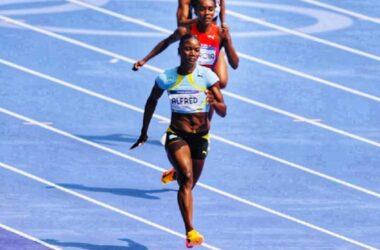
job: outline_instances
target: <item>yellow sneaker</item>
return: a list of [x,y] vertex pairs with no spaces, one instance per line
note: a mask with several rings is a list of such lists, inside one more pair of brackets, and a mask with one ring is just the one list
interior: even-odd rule
[[187,233],[187,237],[186,242],[185,244],[187,248],[191,248],[195,246],[197,246],[203,243],[204,239],[204,238],[200,233],[193,229]]
[[176,176],[176,171],[173,167],[172,169],[164,171],[162,174],[161,178],[161,182],[164,184],[169,184],[169,183],[174,181],[176,178],[175,174]]

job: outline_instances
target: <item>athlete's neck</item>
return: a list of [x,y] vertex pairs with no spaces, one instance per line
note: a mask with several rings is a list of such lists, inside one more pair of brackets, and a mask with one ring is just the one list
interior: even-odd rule
[[178,67],[177,72],[178,74],[183,75],[187,75],[192,73],[196,67],[196,64],[190,64],[192,65],[186,64],[182,64]]
[[199,22],[197,22],[197,25],[196,23],[198,31],[202,33],[206,33],[210,28],[212,24],[206,24]]

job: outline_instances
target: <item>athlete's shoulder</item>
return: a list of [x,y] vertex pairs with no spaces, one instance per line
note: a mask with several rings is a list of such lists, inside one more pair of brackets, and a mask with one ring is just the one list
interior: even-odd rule
[[197,73],[200,74],[207,74],[210,70],[211,72],[213,71],[209,68],[205,66],[203,66],[199,64],[196,66]]
[[199,80],[201,78],[206,84],[207,88],[208,87],[219,81],[219,79],[217,75],[209,68],[204,66],[198,65],[197,64],[196,72],[196,76]]
[[174,83],[176,82],[177,76],[177,67],[163,71],[165,72],[159,74],[156,79],[155,81],[158,86],[162,89],[166,89]]

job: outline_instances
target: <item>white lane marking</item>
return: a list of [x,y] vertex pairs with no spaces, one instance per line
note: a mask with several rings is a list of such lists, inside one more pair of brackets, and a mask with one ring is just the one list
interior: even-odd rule
[[[315,119],[307,119],[314,122],[321,122],[321,119],[313,118]],[[304,122],[304,120],[295,119],[292,121],[297,122]]]
[[[91,203],[112,211],[125,216],[142,223],[153,227],[160,230],[179,237],[184,239],[186,238],[183,234],[161,225],[153,222],[142,217],[136,215],[115,207],[108,204],[95,199],[77,192],[71,190],[56,184],[40,177],[34,175],[10,165],[2,162],[0,162],[0,166],[6,169],[24,176],[46,185],[74,196],[81,199],[85,200]],[[205,243],[201,245],[210,249],[216,250],[220,250],[220,249],[211,245]],[[36,120],[32,122],[38,123]],[[25,119],[31,121],[33,120],[27,119]],[[48,129],[49,127],[44,126]]]
[[[284,5],[273,4],[255,3],[235,1],[228,3],[233,6],[241,6],[241,5],[254,8],[267,9],[305,15],[315,18],[318,22],[313,25],[305,27],[297,28],[297,30],[308,33],[324,32],[338,29],[342,29],[351,25],[352,21],[346,17],[324,11]],[[115,17],[123,21],[131,22],[166,34],[170,34],[172,31],[143,21],[102,8],[100,8],[91,3],[91,4],[76,0],[66,0],[72,3]],[[254,31],[250,32],[233,32],[233,37],[252,37],[273,36],[284,35],[284,32],[274,31]],[[112,32],[108,32],[108,35],[116,34]],[[104,34],[107,31],[99,31]],[[58,28],[54,29],[58,31]]]
[[[52,125],[52,122],[40,122],[48,126]],[[37,125],[29,122],[24,122],[24,125]]]
[[[42,7],[35,8],[19,9],[5,9],[0,10],[0,14],[12,16],[13,15],[32,15],[49,14],[69,12],[83,10],[83,8],[77,5],[69,3],[62,4],[58,1],[56,1],[57,5]],[[0,5],[15,4],[29,3],[36,2],[42,2],[44,1],[34,0],[1,0]],[[105,4],[110,1],[108,0],[92,0],[92,3],[96,5],[101,5]]]
[[[345,91],[356,95],[370,99],[375,101],[380,102],[380,97],[375,96],[367,93],[343,86],[339,84],[306,74],[280,65],[269,62],[259,58],[255,57],[239,52],[238,51],[239,56],[248,60],[273,68],[295,75],[321,83],[325,85]],[[87,7],[93,10],[121,19],[125,18],[126,21],[134,20],[135,23],[144,27],[150,28],[156,31],[162,32],[166,34],[170,34],[173,32],[171,31],[152,24],[123,15],[115,12],[86,3],[76,0],[66,0],[71,2],[82,6]]]
[[[311,18],[317,21],[311,25],[302,27],[293,27],[293,29],[300,32],[309,33],[317,33],[333,31],[346,28],[352,25],[353,21],[349,18],[345,16],[336,13],[313,8],[307,8],[289,5],[269,3],[261,3],[254,1],[231,1],[227,4],[230,6],[238,6],[246,8],[251,8],[256,11],[259,10],[268,10],[278,12],[282,12],[287,14],[305,16],[305,18],[310,19]],[[239,32],[232,32],[233,37],[257,37],[270,36],[289,35],[283,32],[275,30],[265,30],[263,31]],[[263,17],[261,20],[265,20]]]
[[320,38],[304,33],[281,26],[268,22],[255,18],[235,12],[230,10],[226,10],[226,13],[230,15],[241,19],[247,21],[251,22],[267,27],[281,31],[287,33],[309,40],[311,40],[318,43],[324,44],[331,47],[364,57],[380,62],[380,57],[376,55],[356,49],[343,45]]
[[[353,89],[319,78],[275,64],[269,62],[258,58],[241,53],[238,53],[240,57],[244,58],[248,60],[274,68],[295,75],[321,83],[326,85],[332,87],[369,99],[380,102],[380,97],[372,95]],[[0,15],[0,19],[28,29],[34,30],[36,32],[44,34],[69,43],[74,44],[81,47],[92,50],[96,52],[110,56],[114,59],[118,59],[132,64],[136,62],[136,60],[102,49],[79,41],[71,38],[66,37],[62,35],[33,26],[26,23],[20,22],[16,20]],[[155,72],[162,73],[163,70],[153,66],[147,64],[143,66]],[[225,91],[223,92],[229,94],[231,92]]]
[[276,64],[272,63],[256,57],[247,55],[242,53],[238,53],[239,56],[246,59],[266,66],[277,69],[281,71],[301,77],[307,79],[338,89],[359,96],[378,102],[380,102],[380,97],[373,95],[344,86],[324,79],[317,77],[298,71]]
[[[326,85],[332,87],[360,96],[377,101],[380,101],[379,97],[372,95],[353,89],[319,78],[285,67],[280,65],[274,64],[259,58],[247,55],[242,53],[238,53],[240,57],[244,58],[251,61],[261,64],[295,75],[321,83]],[[44,26],[52,31],[67,33],[85,34],[110,35],[142,36],[161,36],[160,33],[151,33],[135,32],[113,31],[84,30],[82,29],[74,30],[70,28],[57,28]],[[140,25],[157,30],[166,34],[170,33],[170,31],[159,27],[154,25],[148,24],[146,22],[128,17],[111,11],[106,10],[105,12],[103,11],[104,9],[89,4],[84,4],[84,6],[116,17],[123,16],[122,20],[129,21],[131,20]],[[79,5],[81,2],[76,1]],[[4,23],[8,23],[5,20]],[[10,26],[14,25],[7,25]]]
[[[294,14],[304,15],[308,18],[312,18],[316,19],[316,23],[308,26],[293,28],[299,31],[307,33],[314,33],[331,31],[345,28],[351,25],[352,23],[351,19],[345,16],[331,12],[321,10],[284,5],[259,3],[252,3],[236,1],[228,3],[232,6],[246,6],[258,9],[266,9],[284,12]],[[123,36],[146,37],[152,37],[163,36],[162,32],[157,33],[143,31],[139,32],[133,32],[110,30],[106,30],[98,29],[94,30],[74,28],[69,28],[46,26],[39,26],[41,27],[56,32],[63,33],[106,36]],[[274,30],[259,31],[255,30],[254,31],[232,32],[233,37],[252,37],[275,36],[280,36],[287,35],[286,33]],[[69,9],[65,10],[60,6],[54,10],[48,10],[44,7],[32,9],[34,14],[38,14],[39,11],[42,14],[64,11],[70,11]],[[15,13],[14,10],[8,11],[0,11],[0,14],[7,15],[19,15],[31,13],[30,8],[28,9],[17,9]],[[93,2],[92,0],[91,5],[96,6],[105,5],[105,2]],[[3,25],[0,23],[3,26],[15,28],[15,26],[9,25]],[[128,22],[128,20],[120,19],[119,20]],[[22,0],[22,3],[29,0]],[[169,0],[168,2],[174,3]],[[2,1],[0,4],[4,4]]]
[[341,8],[328,4],[319,1],[309,0],[302,0],[300,1],[304,2],[321,7],[331,10],[341,13],[351,16],[356,17],[356,18],[372,22],[378,24],[380,24],[380,20],[376,18],[365,15],[355,12],[345,9]]
[[[6,225],[0,223],[0,228],[4,228],[3,229],[18,235],[22,237],[37,243],[51,249],[56,250],[62,250],[61,248],[51,245],[37,238],[25,233],[13,228]],[[1,162],[0,161],[0,166],[4,167],[3,166],[3,163]]]
[[[315,171],[306,167],[283,159],[266,153],[244,145],[231,141],[211,133],[212,138],[227,144],[241,149],[261,156],[288,166],[319,177],[353,189],[357,191],[362,192],[375,197],[380,198],[380,193],[378,193],[344,181],[320,172]],[[98,93],[78,86],[56,78],[47,75],[24,67],[4,60],[0,58],[0,63],[19,70],[52,82],[75,90],[83,93],[100,99],[117,105],[140,113],[144,113],[144,110],[135,106],[120,101],[103,95]],[[170,119],[160,115],[154,114],[153,117],[157,119],[162,123],[169,123]],[[158,171],[162,171],[165,169],[159,168],[153,168]]]
[[286,116],[302,121],[308,124],[311,124],[317,127],[348,137],[368,144],[380,148],[380,143],[360,136],[353,134],[343,130],[339,129],[333,127],[322,123],[316,122],[307,118],[303,117],[287,111],[253,100],[240,96],[231,93],[227,93],[223,92],[226,96],[232,96],[235,98],[240,100],[262,108]]
[[159,26],[149,24],[143,21],[135,19],[135,18],[128,17],[124,15],[102,8],[95,6],[96,5],[86,3],[81,1],[73,0],[67,0],[67,1],[84,7],[89,8],[94,10],[120,19],[129,22],[136,24],[159,31],[161,32],[170,34],[172,32],[166,29],[158,27]]
[[[6,17],[7,16],[0,15],[0,19],[1,19],[7,22],[12,23],[21,27],[32,30],[38,33],[41,33],[46,35],[78,46],[84,48],[109,56],[112,58],[116,58],[129,63],[133,64],[137,61],[136,60],[126,57],[92,45],[82,42],[78,40],[67,37],[59,34],[42,29],[23,22],[20,22],[14,19]],[[153,71],[161,73],[163,72],[162,70],[156,67],[149,65],[144,65],[144,67]]]
[[[206,189],[217,193],[223,196],[228,197],[234,200],[248,205],[296,223],[315,230],[334,237],[353,244],[371,249],[376,249],[373,247],[365,244],[342,235],[336,233],[326,229],[304,221],[261,205],[239,197],[202,183],[196,184]],[[59,129],[41,124],[32,119],[0,107],[0,112],[7,114],[10,116],[26,121],[30,121],[37,124],[41,127],[51,131],[97,148],[126,159],[128,159],[156,170],[162,171],[164,169],[139,159],[130,156],[90,141],[81,138]],[[108,205],[70,190],[61,187],[53,183],[48,183],[61,190],[66,190],[74,195],[85,199],[94,203],[102,206],[125,215],[129,217],[150,225],[178,236],[184,238],[184,236],[167,228],[146,220],[142,218],[112,207]],[[21,173],[23,171],[14,169],[13,171]],[[0,161],[0,165],[4,167],[4,165]]]
[[[380,148],[380,143],[350,133],[321,123],[316,123],[307,119],[303,117],[274,107],[236,94],[227,91],[223,91],[224,95],[231,97],[236,99],[271,111],[296,119],[302,120],[306,123],[340,134],[353,139],[375,146]],[[136,62],[136,60],[102,49],[64,36],[33,26],[26,23],[22,23],[7,17],[0,15],[0,19],[8,21],[18,25],[47,35],[79,46],[85,48],[125,61],[132,64]],[[159,68],[147,64],[143,67],[162,74],[163,70]]]
[[[380,198],[380,194],[375,192],[352,184],[328,175],[312,170],[308,168],[286,160],[280,158],[273,155],[268,154],[255,149],[226,139],[211,133],[212,138],[227,144],[241,149],[261,156],[288,166],[308,173],[336,183],[353,189],[357,191],[362,192],[375,197]],[[100,99],[117,105],[140,113],[144,113],[144,110],[129,104],[103,95],[95,92],[64,81],[41,73],[21,66],[4,60],[0,58],[0,63],[7,65],[14,68],[30,74],[52,82],[75,90],[83,93]],[[153,117],[163,123],[169,123],[169,119],[165,117],[160,115],[154,114]],[[164,171],[160,168],[157,168],[158,171]]]
[[[230,10],[226,10],[226,13],[232,16],[267,27],[287,33],[297,36],[320,43],[348,52],[365,57],[378,61],[380,61],[380,57],[366,52],[336,43],[323,39],[306,34],[301,32],[290,29],[277,25],[255,18],[235,12]],[[163,32],[171,35],[172,31],[148,23],[143,21],[137,20],[133,18],[102,8],[76,0],[66,0],[68,1],[97,11],[108,15],[116,17],[120,19],[127,20],[136,24],[159,31]]]

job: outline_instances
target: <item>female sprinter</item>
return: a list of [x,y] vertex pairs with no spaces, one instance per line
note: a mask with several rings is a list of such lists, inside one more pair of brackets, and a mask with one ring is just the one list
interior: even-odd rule
[[157,44],[151,52],[145,57],[134,64],[133,70],[137,70],[152,58],[166,49],[171,44],[179,40],[185,34],[190,33],[198,36],[201,46],[200,57],[198,63],[203,66],[211,68],[218,76],[220,80],[220,88],[224,88],[227,83],[227,67],[216,67],[218,61],[219,55],[221,49],[224,48],[229,63],[233,69],[238,68],[239,58],[233,46],[228,27],[222,28],[218,27],[213,21],[216,5],[215,0],[197,0],[196,12],[197,16],[196,22],[186,27],[180,26],[169,36]]
[[[199,0],[178,0],[178,6],[176,16],[177,14],[177,26],[188,26],[197,22],[197,18],[193,18],[193,11],[195,11],[198,1]],[[214,68],[213,66],[213,71],[217,74],[220,80],[221,84],[221,88],[226,87],[228,80],[228,66],[225,59],[225,54],[224,50],[221,50],[217,59]],[[225,0],[216,0],[216,7],[214,13],[213,20],[216,25],[218,17],[220,21],[222,29],[229,29],[225,21]]]
[[166,89],[170,100],[172,114],[169,128],[167,130],[165,147],[167,154],[169,160],[176,170],[176,175],[179,186],[177,198],[180,211],[184,222],[186,233],[186,246],[189,248],[201,244],[204,240],[203,236],[195,230],[192,222],[193,214],[193,202],[192,189],[196,184],[201,174],[207,154],[209,138],[210,121],[208,113],[211,106],[221,118],[226,115],[226,106],[224,102],[222,94],[218,86],[219,82],[217,75],[208,68],[198,65],[197,61],[200,55],[200,44],[197,37],[191,34],[187,34],[181,37],[178,51],[181,60],[180,66],[166,71],[158,76],[155,81],[155,84],[146,103],[143,119],[143,124],[140,137],[131,149],[143,144],[148,138],[147,133],[150,121],[155,110],[158,100]]
[[[231,37],[227,28],[220,28],[213,22],[213,18],[215,11],[215,0],[198,0],[196,8],[197,22],[193,24],[188,28],[182,27],[178,27],[170,36],[158,43],[148,55],[134,64],[133,70],[137,70],[152,58],[166,49],[171,44],[179,40],[184,35],[189,33],[197,35],[201,45],[200,52],[200,57],[198,61],[200,65],[208,67],[215,71],[219,78],[219,87],[224,88],[228,82],[223,81],[222,79],[226,80],[226,71],[223,73],[219,73],[215,70],[215,66],[218,59],[220,48],[224,47],[226,52],[229,64],[235,69],[238,68],[239,58],[233,46]],[[168,184],[176,179],[176,173],[175,168],[171,168],[171,169],[164,171],[161,178],[161,183]],[[210,112],[210,119],[213,113]]]

